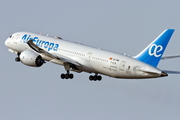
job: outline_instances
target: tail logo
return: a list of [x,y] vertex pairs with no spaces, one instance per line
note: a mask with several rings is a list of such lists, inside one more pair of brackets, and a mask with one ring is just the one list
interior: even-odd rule
[[[160,45],[152,44],[149,48],[149,55],[151,56],[160,57],[161,55],[162,54],[157,54],[163,50],[163,47]],[[154,51],[153,52],[153,50],[154,50]]]

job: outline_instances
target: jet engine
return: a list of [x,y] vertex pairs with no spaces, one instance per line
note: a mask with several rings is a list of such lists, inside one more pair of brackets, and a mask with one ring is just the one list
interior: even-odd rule
[[22,52],[21,53],[19,56],[20,61],[24,64],[28,66],[37,67],[39,67],[43,65],[44,62],[45,64],[45,62],[40,55],[30,50],[26,50]]

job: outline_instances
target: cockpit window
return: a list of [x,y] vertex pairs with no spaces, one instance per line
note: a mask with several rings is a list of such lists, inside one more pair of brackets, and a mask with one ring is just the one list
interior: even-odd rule
[[10,39],[12,36],[11,34]]

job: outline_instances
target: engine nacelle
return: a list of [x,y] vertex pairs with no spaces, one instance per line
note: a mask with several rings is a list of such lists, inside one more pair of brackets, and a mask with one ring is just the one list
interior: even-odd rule
[[39,67],[43,65],[44,62],[45,64],[45,62],[40,55],[30,50],[26,50],[22,52],[21,53],[19,56],[21,62],[26,65],[34,67]]

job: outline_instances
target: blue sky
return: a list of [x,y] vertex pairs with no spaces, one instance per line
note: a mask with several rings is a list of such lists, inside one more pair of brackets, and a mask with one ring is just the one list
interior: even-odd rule
[[[134,120],[159,120],[180,119],[180,97],[179,93],[180,89],[179,75],[170,75],[164,78],[141,80],[136,80],[116,79],[103,76],[102,82],[92,82],[88,80],[89,74],[85,73],[74,73],[75,77],[73,80],[60,80],[60,74],[64,72],[64,67],[50,63],[48,63],[39,68],[34,68],[26,66],[20,63],[16,63],[13,59],[17,56],[10,53],[4,43],[4,42],[12,33],[20,31],[25,31],[42,33],[61,37],[68,40],[75,41],[94,46],[121,53],[125,53],[132,56],[136,55],[141,51],[151,42],[164,30],[168,28],[176,29],[164,55],[179,54],[180,34],[180,28],[179,23],[180,19],[179,14],[180,9],[178,0],[145,0],[138,0],[134,1],[130,0],[93,0],[89,1],[83,0],[53,0],[49,1],[37,0],[26,1],[20,0],[13,1],[3,0],[0,6],[0,12],[1,16],[0,23],[1,28],[0,33],[1,42],[0,47],[1,58],[0,67],[1,76],[0,83],[0,119],[5,120],[41,120],[39,119],[47,120],[51,119],[56,120],[102,120],[115,120],[119,119]],[[179,59],[161,61],[158,67],[161,69],[179,70]]]

